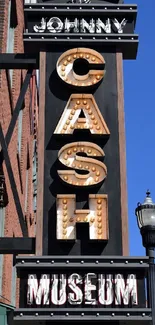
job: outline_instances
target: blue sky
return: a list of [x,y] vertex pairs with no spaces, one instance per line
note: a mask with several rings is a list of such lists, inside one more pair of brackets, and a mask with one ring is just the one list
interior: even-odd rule
[[127,173],[128,195],[128,205],[130,249],[130,255],[143,255],[145,252],[142,246],[141,237],[136,222],[134,211],[138,201],[143,202],[147,188],[149,188],[154,202],[155,202],[155,47],[154,24],[155,0],[141,0],[133,1],[125,0],[125,4],[134,3],[138,5],[138,14],[136,28],[135,32],[139,34],[139,48],[137,58],[135,61],[124,61],[124,80],[125,102],[125,117],[126,133],[127,155]]

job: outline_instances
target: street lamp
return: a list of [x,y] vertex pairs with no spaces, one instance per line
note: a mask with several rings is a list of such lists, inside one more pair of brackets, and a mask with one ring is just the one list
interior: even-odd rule
[[150,191],[146,191],[146,197],[143,204],[139,203],[138,203],[136,208],[135,213],[137,217],[138,226],[139,226],[142,237],[143,245],[146,249],[146,253],[149,257],[149,268],[147,281],[148,295],[148,303],[152,310],[152,321],[153,325],[155,325],[155,268],[154,259],[155,237],[155,203],[153,203],[152,199],[150,196]]

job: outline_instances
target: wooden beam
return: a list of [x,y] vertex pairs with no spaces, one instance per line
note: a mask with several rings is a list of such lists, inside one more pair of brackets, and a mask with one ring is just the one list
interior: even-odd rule
[[40,80],[39,101],[39,112],[38,133],[38,166],[37,187],[37,205],[36,226],[36,255],[42,255],[43,253],[43,205],[44,193],[43,189],[44,179],[44,165],[45,135],[45,93],[46,71],[46,53],[41,51],[40,56]]
[[119,141],[120,163],[120,177],[121,205],[121,209],[122,231],[122,254],[126,256],[127,256],[129,252],[128,229],[128,216],[127,199],[127,195],[126,164],[126,149],[125,132],[125,128],[124,107],[124,95],[123,74],[123,58],[122,53],[117,53],[116,56],[117,76],[117,80],[118,102],[118,119],[119,137]]

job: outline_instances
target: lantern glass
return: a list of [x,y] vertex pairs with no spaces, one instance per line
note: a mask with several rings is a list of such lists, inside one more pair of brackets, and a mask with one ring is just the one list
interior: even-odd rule
[[141,216],[138,216],[138,222],[139,228],[140,228],[144,226],[155,226],[155,209],[153,208],[145,208],[141,210],[139,214],[141,214]]
[[143,204],[142,205],[139,203],[137,208],[136,211],[137,220],[139,228],[141,228],[145,226],[155,226],[155,204],[153,202],[151,196],[150,198],[150,193],[151,192],[147,191],[145,200]]

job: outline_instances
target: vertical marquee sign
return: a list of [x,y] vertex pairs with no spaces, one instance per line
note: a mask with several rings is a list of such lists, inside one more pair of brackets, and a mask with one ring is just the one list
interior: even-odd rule
[[40,93],[39,160],[37,222],[37,231],[36,236],[37,246],[36,253],[44,256],[37,257],[17,258],[16,263],[20,284],[19,308],[14,313],[14,320],[50,320],[52,315],[53,320],[65,320],[78,320],[82,317],[89,320],[98,315],[98,320],[115,318],[119,320],[131,315],[133,319],[143,319],[144,314],[148,320],[150,310],[142,309],[145,305],[144,288],[145,271],[148,267],[147,261],[133,260],[115,256],[123,254],[123,225],[122,200],[123,196],[121,187],[124,180],[122,174],[122,153],[120,127],[122,123],[119,112],[121,103],[120,96],[121,87],[119,83],[120,63],[122,59],[136,59],[138,37],[134,32],[137,10],[136,5],[131,5],[92,3],[59,3],[51,2],[25,5],[25,24],[24,43],[26,52],[40,52]]
[[40,213],[43,219],[43,230],[40,235],[43,239],[43,254],[66,255],[95,255],[106,254],[121,255],[123,251],[122,242],[122,227],[123,221],[121,195],[121,181],[120,168],[122,161],[120,154],[119,113],[119,86],[118,77],[119,72],[118,58],[128,58],[134,59],[137,53],[138,37],[134,32],[137,10],[135,5],[123,5],[94,3],[90,4],[55,3],[51,2],[25,5],[25,14],[26,30],[24,34],[25,50],[34,52],[38,50],[45,53],[45,75],[40,75],[41,86],[45,91],[45,100],[42,106],[45,111],[45,124],[42,133],[46,133],[43,145],[44,154],[43,158],[44,164],[44,170],[43,174],[44,184],[42,189],[43,197],[43,209]]

